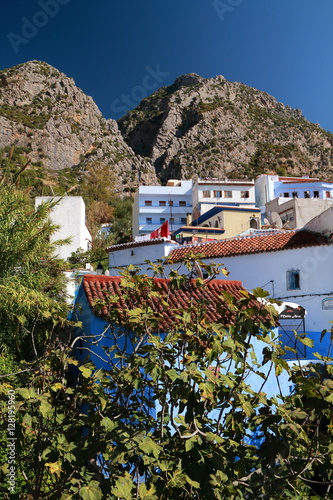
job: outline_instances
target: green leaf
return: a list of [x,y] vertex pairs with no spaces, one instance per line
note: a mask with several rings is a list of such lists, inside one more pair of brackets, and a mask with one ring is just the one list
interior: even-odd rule
[[171,369],[166,372],[168,376],[169,376],[172,381],[173,381],[178,378],[179,378],[179,374],[177,370],[173,369]]
[[37,396],[35,389],[31,388],[19,388],[15,390],[17,391],[17,393],[21,395],[24,399],[35,399]]
[[108,432],[112,431],[114,429],[116,425],[114,421],[113,421],[108,417],[103,417],[100,423],[105,429]]
[[154,441],[151,438],[147,437],[140,443],[139,448],[145,453],[149,454],[153,454],[156,459],[157,459],[160,453],[161,449],[161,447]]
[[98,481],[90,481],[90,483],[86,486],[82,487],[79,491],[80,497],[84,500],[101,500],[103,496],[101,489],[100,489]]
[[197,440],[196,436],[193,437],[185,440],[185,448],[186,452],[190,451],[194,446],[197,441]]
[[310,339],[309,337],[298,335],[297,338],[298,342],[299,341],[306,346],[311,347],[315,346],[314,345],[313,339]]
[[39,408],[42,415],[42,416],[46,418],[54,413],[54,407],[48,402],[46,398],[42,397],[40,398],[41,402],[40,406]]
[[81,372],[84,378],[90,378],[93,372],[93,369],[89,367],[84,366],[80,366],[79,369]]
[[185,475],[187,483],[194,487],[195,488],[199,489],[200,487],[200,483],[191,479],[188,475]]
[[133,500],[132,490],[133,486],[133,483],[131,478],[129,474],[125,472],[125,474],[122,478],[117,479],[115,487],[112,488],[112,493],[117,497],[122,500]]

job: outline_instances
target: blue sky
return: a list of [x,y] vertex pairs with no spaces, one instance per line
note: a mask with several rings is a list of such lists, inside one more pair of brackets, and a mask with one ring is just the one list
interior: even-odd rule
[[43,60],[72,77],[80,88],[92,96],[106,118],[119,118],[129,108],[138,104],[140,98],[150,94],[160,86],[169,85],[180,75],[193,72],[209,78],[221,74],[231,81],[238,81],[269,93],[285,104],[302,109],[306,118],[333,132],[333,0],[116,0],[3,0],[1,7],[0,34],[0,65],[1,69],[34,59]]

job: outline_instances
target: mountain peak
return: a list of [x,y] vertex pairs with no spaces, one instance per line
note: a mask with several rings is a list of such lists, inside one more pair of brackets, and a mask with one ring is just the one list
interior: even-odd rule
[[290,175],[322,175],[333,179],[333,166],[331,158],[333,154],[333,135],[306,120],[299,109],[293,109],[277,101],[273,96],[238,82],[230,82],[220,75],[213,78],[204,78],[194,73],[178,77],[174,84],[156,92],[126,116],[119,120],[119,126],[126,141],[136,153],[149,158],[153,163],[160,179],[164,182],[169,178],[190,178],[195,174],[204,177],[253,177],[262,173],[286,173]]
[[132,150],[124,141],[114,120],[106,120],[93,100],[75,85],[74,80],[43,61],[33,60],[2,71],[0,75],[0,151],[0,157],[4,152],[4,148],[15,146],[19,150],[24,150],[31,162],[32,167],[37,166],[50,171],[76,167],[83,170],[93,163],[112,165],[119,191],[132,189],[133,184],[138,184],[140,180],[148,182],[156,180],[154,169],[149,161],[136,156]]
[[195,73],[190,73],[181,76],[175,79],[174,86],[178,89],[182,87],[189,87],[193,85],[199,84],[205,81],[205,78],[204,78],[199,75]]

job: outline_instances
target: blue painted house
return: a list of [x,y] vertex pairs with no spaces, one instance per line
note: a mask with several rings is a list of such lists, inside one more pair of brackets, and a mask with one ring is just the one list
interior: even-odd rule
[[[204,302],[207,309],[205,315],[206,320],[212,322],[221,322],[227,327],[234,322],[234,314],[222,296],[225,291],[237,301],[244,297],[244,290],[240,281],[222,280],[211,280],[201,287],[197,287],[194,280],[177,289],[170,287],[170,279],[150,278],[145,278],[154,289],[154,296],[148,299],[143,290],[123,287],[122,277],[117,276],[85,275],[77,294],[74,312],[75,319],[82,322],[82,330],[77,330],[74,335],[78,337],[75,346],[75,356],[82,362],[88,359],[94,362],[96,368],[112,369],[113,363],[119,363],[119,359],[115,357],[115,353],[132,353],[138,340],[133,338],[133,333],[130,329],[126,310],[134,310],[139,307],[149,306],[157,314],[154,333],[163,335],[178,324],[177,311],[181,308],[185,309],[190,306],[195,310],[200,308]],[[265,386],[265,391],[270,395],[277,394],[279,389],[276,378],[272,371]],[[251,341],[256,352],[259,362],[263,360],[262,349],[266,344],[254,337]],[[287,395],[290,391],[287,374],[281,374],[280,379],[280,384]],[[249,379],[253,389],[260,388],[263,380],[256,376],[251,375]],[[276,338],[282,332],[277,324],[272,330],[272,335]],[[289,304],[289,313],[296,315],[297,305]],[[271,365],[267,362],[262,369],[262,373],[268,373]],[[279,313],[288,311],[286,305],[282,305],[279,309]],[[253,305],[259,308],[263,306],[253,299]],[[292,347],[300,348],[292,338]],[[304,317],[305,311],[301,308],[300,318]],[[286,330],[286,335],[292,336],[292,332]],[[106,300],[109,305],[103,305]]]

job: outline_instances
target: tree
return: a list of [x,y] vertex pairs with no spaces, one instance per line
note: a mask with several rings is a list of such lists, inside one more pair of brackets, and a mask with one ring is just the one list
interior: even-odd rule
[[[88,207],[87,214],[88,226],[92,236],[92,249],[85,252],[81,250],[72,253],[68,260],[71,265],[84,266],[87,262],[97,266],[100,262],[106,269],[108,266],[108,256],[106,252],[106,248],[112,245],[119,244],[131,241],[131,237],[132,227],[131,228],[133,198],[129,196],[122,198],[114,196],[109,204],[102,201],[94,202]],[[106,236],[100,233],[101,224],[109,223],[110,233]]]
[[0,185],[0,257],[1,261],[0,276],[0,322],[1,326],[0,337],[2,350],[18,359],[29,359],[37,356],[37,352],[43,349],[48,335],[54,329],[54,325],[65,320],[67,313],[64,290],[65,280],[63,272],[65,268],[63,262],[55,256],[54,252],[60,242],[50,243],[50,237],[56,228],[48,218],[53,203],[42,204],[36,211],[28,194],[12,185],[6,185],[3,181]]
[[100,161],[94,161],[87,166],[82,177],[80,191],[88,207],[93,201],[99,201],[110,202],[115,193],[115,173],[111,166]]
[[[122,296],[110,294],[107,301],[96,301],[95,308],[102,311],[107,305],[109,326],[100,337],[109,336],[114,340],[112,347],[105,349],[110,371],[97,370],[90,364],[80,366],[70,379],[69,366],[76,363],[71,357],[71,346],[55,345],[21,377],[22,385],[17,391],[19,428],[18,447],[24,458],[20,471],[20,498],[131,500],[137,498],[149,500],[200,499],[301,499],[329,498],[332,481],[332,407],[331,382],[326,375],[332,373],[329,357],[321,359],[324,369],[320,375],[312,366],[290,369],[281,356],[284,350],[272,331],[276,321],[273,309],[256,300],[266,295],[261,289],[252,294],[244,291],[238,299],[225,292],[221,298],[221,321],[211,321],[211,305],[205,300],[183,308],[171,301],[171,293],[162,295],[153,279],[138,275],[131,276],[129,269],[120,282]],[[266,395],[263,364],[271,366],[268,372],[279,374],[286,369],[296,387],[294,393],[287,397]],[[207,286],[204,280],[191,281],[173,271],[169,290],[186,291],[194,296],[199,288]],[[247,381],[250,374],[263,380],[261,390],[255,392]],[[263,363],[259,363],[254,341],[260,341]],[[92,349],[96,339],[86,339],[80,348]],[[170,329],[160,329],[167,318],[175,318]],[[9,377],[1,387],[4,394],[12,385]],[[72,341],[73,348],[81,342],[79,336]],[[319,482],[324,496],[315,493]]]

